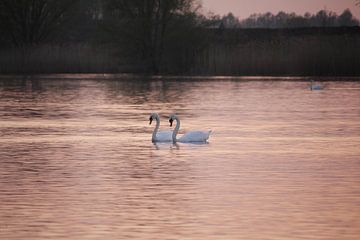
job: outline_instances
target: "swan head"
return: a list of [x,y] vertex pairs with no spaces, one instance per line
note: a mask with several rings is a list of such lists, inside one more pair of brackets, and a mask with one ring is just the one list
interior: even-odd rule
[[172,115],[169,119],[170,127],[172,127],[173,122],[176,118],[176,115]]
[[158,119],[158,114],[156,113],[152,113],[149,118],[149,125],[151,125],[153,120],[156,119]]
[[173,121],[174,120],[170,118],[169,120],[170,126],[171,127],[172,127]]

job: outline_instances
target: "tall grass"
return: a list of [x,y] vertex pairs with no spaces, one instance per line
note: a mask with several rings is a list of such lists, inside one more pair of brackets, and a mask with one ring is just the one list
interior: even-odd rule
[[219,42],[211,44],[204,52],[196,57],[196,62],[191,69],[191,74],[218,75],[309,75],[313,76],[320,75],[336,75],[340,76],[349,75],[360,75],[360,36],[350,36],[346,35],[336,36],[311,36],[291,37],[287,38],[281,37],[274,39],[257,39],[234,44],[223,43]]
[[97,47],[87,44],[70,44],[56,45],[54,44],[35,47],[27,49],[17,48],[4,49],[0,50],[0,73],[25,73],[29,74],[42,73],[82,73],[117,72],[123,70],[118,67],[119,63],[118,59],[113,55],[110,48],[102,47]]
[[[181,41],[175,49],[169,49],[164,54],[164,61],[161,67],[162,74],[211,75],[275,75],[322,76],[326,75],[339,76],[360,76],[360,28],[349,28],[351,29],[279,30],[250,30],[228,31],[220,34],[215,31],[210,31],[201,47]],[[45,73],[122,73],[126,72],[139,73],[146,71],[141,61],[129,60],[114,50],[116,48],[106,45],[95,45],[84,43],[70,43],[46,45],[26,49],[12,48],[0,50],[0,74],[15,74],[24,73],[28,74]]]

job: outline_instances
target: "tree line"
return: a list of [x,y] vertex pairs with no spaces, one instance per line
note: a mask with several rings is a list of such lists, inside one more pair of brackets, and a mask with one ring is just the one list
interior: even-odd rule
[[60,0],[0,0],[0,42],[2,47],[12,46],[23,49],[26,53],[28,49],[42,44],[86,41],[98,44],[101,43],[112,44],[115,53],[131,61],[138,61],[145,67],[144,71],[158,73],[160,69],[160,64],[163,60],[164,55],[171,50],[174,54],[179,51],[196,45],[192,44],[201,37],[202,19],[198,14],[199,4],[193,0]]
[[273,14],[269,12],[261,14],[253,14],[249,17],[245,19],[241,20],[235,16],[231,13],[228,14],[221,17],[219,16],[213,16],[213,21],[224,27],[229,28],[293,28],[316,27],[346,27],[359,26],[359,20],[355,18],[349,9],[346,9],[339,15],[334,12],[325,10],[321,10],[315,14],[307,13],[303,15],[299,15],[295,13],[286,13],[282,11],[276,14]]
[[[203,54],[205,49],[213,47],[216,42],[217,29],[234,28],[281,28],[347,26],[359,26],[359,21],[355,19],[350,10],[346,10],[340,15],[323,10],[315,14],[307,14],[303,16],[281,12],[275,15],[268,13],[251,15],[248,19],[240,20],[231,13],[222,17],[218,16],[204,15],[200,12],[201,5],[198,0],[38,0],[0,0],[0,51],[7,51],[7,56],[12,57],[12,52],[20,53],[23,67],[29,69],[29,64],[34,58],[34,52],[37,51],[36,58],[41,58],[42,54],[56,50],[60,52],[59,58],[66,59],[61,52],[72,51],[76,44],[88,44],[89,46],[79,48],[79,51],[102,52],[111,52],[111,59],[117,59],[115,65],[127,64],[136,67],[136,71],[152,73],[177,72],[184,72],[193,67],[199,55]],[[56,48],[44,48],[44,46],[56,46]],[[91,56],[87,52],[84,56]]]

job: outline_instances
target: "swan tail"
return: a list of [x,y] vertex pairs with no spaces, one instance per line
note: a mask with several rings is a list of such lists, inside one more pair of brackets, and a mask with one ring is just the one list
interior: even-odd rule
[[209,130],[207,135],[206,140],[208,140],[210,136],[213,131],[211,130]]

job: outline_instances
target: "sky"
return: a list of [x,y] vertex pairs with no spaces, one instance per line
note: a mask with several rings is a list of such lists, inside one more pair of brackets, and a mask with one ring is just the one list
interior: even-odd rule
[[202,4],[205,11],[210,11],[216,14],[224,15],[230,12],[241,19],[247,18],[249,16],[254,13],[263,13],[268,12],[277,13],[280,11],[291,12],[295,12],[299,14],[303,14],[307,12],[314,13],[318,12],[320,10],[324,9],[335,12],[341,14],[345,9],[349,8],[352,12],[356,18],[360,19],[360,6],[355,6],[356,0],[202,0]]

